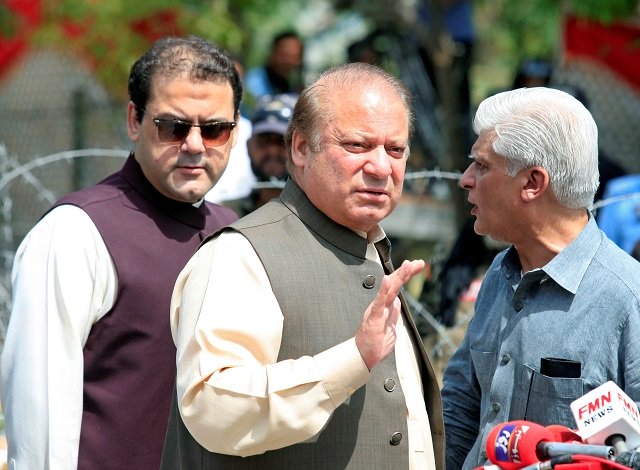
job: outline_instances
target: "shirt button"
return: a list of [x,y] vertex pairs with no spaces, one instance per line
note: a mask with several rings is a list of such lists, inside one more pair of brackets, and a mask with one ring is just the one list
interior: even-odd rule
[[392,392],[395,388],[395,383],[394,379],[390,378],[387,378],[384,383],[384,387],[387,392]]
[[366,276],[363,282],[363,286],[368,289],[370,289],[374,287],[375,285],[375,278],[373,275],[370,275]]
[[495,402],[492,404],[492,408],[495,413],[498,413],[500,411],[501,407],[499,403]]
[[485,450],[483,450],[482,452],[481,450],[480,456],[481,460],[480,464],[482,464],[487,460],[488,456]]
[[402,439],[402,435],[400,432],[397,432],[393,433],[390,439],[390,444],[394,446],[395,446],[399,445]]
[[516,311],[519,312],[523,309],[524,305],[523,302],[519,301],[517,303],[516,301],[515,307],[514,305]]
[[510,359],[510,355],[508,354],[504,354],[501,359],[502,366],[503,365],[505,365],[509,363]]

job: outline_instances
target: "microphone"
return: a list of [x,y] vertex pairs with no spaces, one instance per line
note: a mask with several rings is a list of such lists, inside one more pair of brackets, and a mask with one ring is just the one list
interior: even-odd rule
[[628,451],[623,451],[618,454],[615,458],[615,462],[631,469],[636,470],[640,470],[640,453],[636,452]]
[[548,430],[552,432],[554,437],[553,442],[576,442],[580,443],[583,442],[581,437],[576,431],[569,428],[563,425],[555,424],[544,427]]
[[635,402],[627,395],[612,381],[608,381],[571,403],[571,408],[582,440],[590,444],[603,444],[613,446],[618,454],[635,449],[640,446],[640,412]]
[[553,433],[542,426],[535,423],[519,420],[499,424],[494,427],[487,436],[486,447],[487,456],[491,463],[495,464],[506,470],[517,469],[538,462],[537,447],[540,443],[553,440]]
[[[608,459],[612,459],[615,450],[610,446],[584,444],[579,442],[568,443],[564,442],[553,442],[562,427],[554,426],[551,430],[532,422],[518,420],[500,424],[492,429],[488,435],[486,443],[486,450],[489,461],[505,470],[514,470],[538,464],[543,460],[570,455],[586,455]],[[564,435],[571,437],[573,433],[567,429],[568,433],[563,430]]]

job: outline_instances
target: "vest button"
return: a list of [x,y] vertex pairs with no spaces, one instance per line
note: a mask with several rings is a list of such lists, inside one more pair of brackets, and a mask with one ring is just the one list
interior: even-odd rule
[[402,434],[400,432],[396,432],[391,435],[390,443],[391,445],[395,446],[399,445],[402,439]]
[[515,304],[514,308],[515,307],[516,312],[520,312],[524,307],[524,306],[523,302],[519,301]]
[[370,289],[374,287],[375,285],[375,278],[373,275],[370,275],[366,276],[363,282],[363,286],[368,289]]
[[395,382],[393,378],[387,378],[384,383],[384,387],[387,392],[392,392],[395,388]]

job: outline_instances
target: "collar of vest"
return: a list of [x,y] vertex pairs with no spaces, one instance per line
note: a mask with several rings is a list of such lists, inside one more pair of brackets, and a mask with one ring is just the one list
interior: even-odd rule
[[356,257],[366,258],[367,240],[352,230],[335,222],[314,206],[305,194],[296,183],[289,179],[286,184],[280,196],[282,203],[286,206],[306,225],[317,234],[334,245]]

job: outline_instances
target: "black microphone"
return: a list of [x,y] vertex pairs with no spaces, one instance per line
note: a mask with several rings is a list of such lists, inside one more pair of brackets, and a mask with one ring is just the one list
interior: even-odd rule
[[626,466],[633,470],[640,470],[640,453],[631,451],[623,451],[616,456],[614,461],[619,464]]

